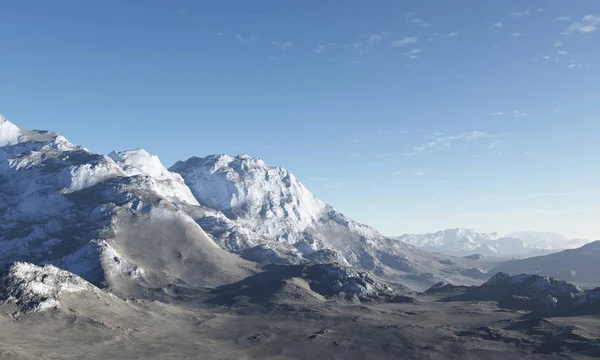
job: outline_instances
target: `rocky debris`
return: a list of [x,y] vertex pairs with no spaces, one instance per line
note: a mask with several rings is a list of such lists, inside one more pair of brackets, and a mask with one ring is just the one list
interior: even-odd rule
[[113,296],[100,290],[78,276],[51,265],[47,265],[42,267],[27,263],[18,262],[13,264],[0,280],[0,300],[4,303],[14,304],[22,310],[25,311],[37,312],[52,309],[60,308],[60,301],[62,296],[67,293],[76,293],[87,292],[107,296]]

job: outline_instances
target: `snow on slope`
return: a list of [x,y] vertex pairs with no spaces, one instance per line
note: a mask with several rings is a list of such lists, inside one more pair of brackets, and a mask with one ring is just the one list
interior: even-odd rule
[[61,307],[61,299],[64,294],[85,292],[100,297],[107,297],[111,299],[112,295],[102,291],[81,278],[71,273],[50,265],[42,267],[27,263],[17,262],[11,266],[6,274],[0,280],[1,285],[0,292],[0,299],[4,302],[12,303],[23,310],[37,312]]
[[198,205],[198,202],[184,182],[179,174],[168,171],[162,164],[156,155],[152,155],[142,149],[133,150],[118,152],[113,152],[108,156],[117,163],[128,176],[148,176],[149,180],[153,182],[150,186],[160,195],[166,198],[171,199],[177,202],[184,202],[193,205]]
[[314,196],[291,174],[284,169],[267,167],[262,160],[243,155],[236,157],[224,155],[215,155],[204,158],[192,158],[184,162],[179,162],[170,169],[182,174],[199,202],[208,207],[223,212],[232,219],[238,219],[261,236],[277,238],[289,243],[294,243],[299,240],[296,236],[319,219],[326,208],[325,204]]
[[472,229],[449,229],[433,233],[421,235],[406,234],[397,238],[402,241],[427,251],[436,252],[456,256],[469,256],[474,254],[478,254],[490,257],[513,257],[532,256],[545,254],[553,250],[559,251],[560,247],[539,246],[539,243],[526,241],[515,236],[503,236],[497,233],[484,233],[478,232]]

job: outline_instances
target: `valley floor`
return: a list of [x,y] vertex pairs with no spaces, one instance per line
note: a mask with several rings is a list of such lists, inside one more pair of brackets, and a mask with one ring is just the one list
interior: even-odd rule
[[500,309],[490,302],[438,302],[440,295],[422,295],[414,304],[355,304],[344,302],[285,301],[254,304],[239,302],[231,306],[212,306],[184,303],[175,305],[156,302],[119,301],[100,305],[93,301],[85,301],[75,296],[65,299],[62,309],[37,313],[22,313],[3,304],[0,316],[0,358],[5,359],[314,359],[507,359],[590,359],[600,357],[600,316],[571,317],[542,319],[529,316],[527,312]]

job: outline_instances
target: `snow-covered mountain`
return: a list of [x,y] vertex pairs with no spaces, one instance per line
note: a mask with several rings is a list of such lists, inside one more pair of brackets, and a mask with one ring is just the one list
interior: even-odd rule
[[554,250],[569,249],[573,249],[581,247],[592,241],[588,239],[570,239],[561,234],[552,232],[523,231],[511,233],[505,236],[509,237],[521,239],[528,247],[542,249]]
[[[18,260],[40,265],[51,264],[78,275],[94,284],[109,288],[116,293],[125,296],[137,295],[150,289],[164,289],[175,283],[193,286],[216,285],[240,279],[252,272],[253,265],[221,249],[190,216],[180,210],[177,202],[196,203],[178,175],[159,169],[157,160],[142,152],[113,154],[119,164],[110,157],[91,153],[84,148],[70,143],[64,137],[48,131],[30,131],[21,129],[4,118],[0,118],[0,230],[0,269]],[[153,175],[138,174],[133,168],[143,162],[143,169]]]
[[478,232],[472,229],[462,229],[450,229],[433,233],[420,235],[406,234],[398,237],[399,240],[427,251],[436,252],[456,256],[470,256],[476,254],[496,258],[521,257],[542,255],[567,248],[584,241],[578,240],[570,241],[558,234],[548,233],[534,233],[526,232],[510,234],[505,236],[495,233],[486,233]]
[[445,279],[461,283],[477,283],[482,275],[481,262],[427,253],[405,243],[385,237],[370,227],[353,221],[315,197],[286,169],[269,167],[261,160],[242,155],[236,157],[216,155],[179,162],[167,171],[158,158],[142,150],[114,152],[107,156],[92,153],[52,132],[23,130],[1,117],[0,130],[0,268],[19,260],[38,265],[50,264],[78,275],[95,285],[105,287],[120,295],[129,296],[158,292],[167,293],[180,286],[190,290],[236,281],[258,270],[254,263],[243,260],[238,255],[259,263],[336,263],[357,268],[388,280],[407,283],[420,289]]

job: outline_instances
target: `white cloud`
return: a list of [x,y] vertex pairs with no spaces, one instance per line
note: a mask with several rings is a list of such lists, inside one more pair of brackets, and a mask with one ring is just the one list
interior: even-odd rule
[[510,35],[515,38],[519,38],[519,37],[523,36],[523,34],[518,32],[515,32]]
[[557,41],[552,45],[555,47],[559,47],[563,46],[563,42],[561,41]]
[[327,51],[328,48],[332,46],[332,44],[322,44],[318,45],[312,50],[318,54],[322,54]]
[[580,33],[584,34],[585,33],[590,33],[596,31],[600,23],[600,16],[592,15],[585,15],[581,21],[574,23],[567,28],[566,32],[567,34]]
[[368,36],[367,37],[366,41],[370,44],[375,44],[380,42],[387,37],[391,35],[391,33],[387,32],[383,32],[376,34],[372,34]]
[[236,40],[242,43],[248,44],[249,43],[254,42],[258,40],[258,38],[256,35],[252,35],[248,37],[245,37],[241,35],[238,34],[234,36]]
[[272,56],[268,58],[273,61],[276,61],[280,60],[276,57]]
[[447,36],[448,37],[454,37],[459,35],[459,33],[455,32],[450,32],[452,33],[448,33]]
[[273,44],[279,48],[283,50],[287,50],[293,46],[295,44],[289,41],[280,42],[276,41],[273,41]]
[[526,113],[519,110],[514,110],[512,111],[500,111],[490,112],[489,115],[492,116],[500,116],[517,117],[515,118],[527,116],[527,114]]
[[561,17],[557,17],[556,20],[561,21],[568,21],[572,18],[569,16],[559,16]]
[[393,176],[397,176],[403,174],[403,172],[401,171],[397,170],[390,173]]
[[498,29],[503,28],[503,23],[501,22],[496,22],[491,25],[491,27],[494,29]]
[[503,142],[500,139],[501,136],[489,134],[487,132],[477,131],[470,132],[467,132],[456,135],[446,136],[439,134],[435,134],[429,137],[430,141],[419,146],[414,147],[410,152],[402,154],[406,156],[413,156],[428,150],[439,150],[447,148],[458,142],[471,143],[484,143],[491,149],[496,147]]
[[510,16],[518,18],[524,17],[530,15],[530,11],[528,10],[523,10],[525,11],[518,12],[514,12],[509,14]]
[[407,12],[404,16],[405,18],[410,24],[415,25],[422,28],[426,28],[430,27],[430,24],[419,18],[415,18],[416,13],[412,12],[408,13]]
[[405,55],[412,59],[416,59],[423,51],[422,49],[415,48],[403,54]]
[[416,37],[404,37],[404,38],[392,41],[391,46],[394,47],[401,47],[409,45],[418,43],[418,38]]
[[560,51],[559,50],[558,55],[568,55],[568,52],[566,51]]

